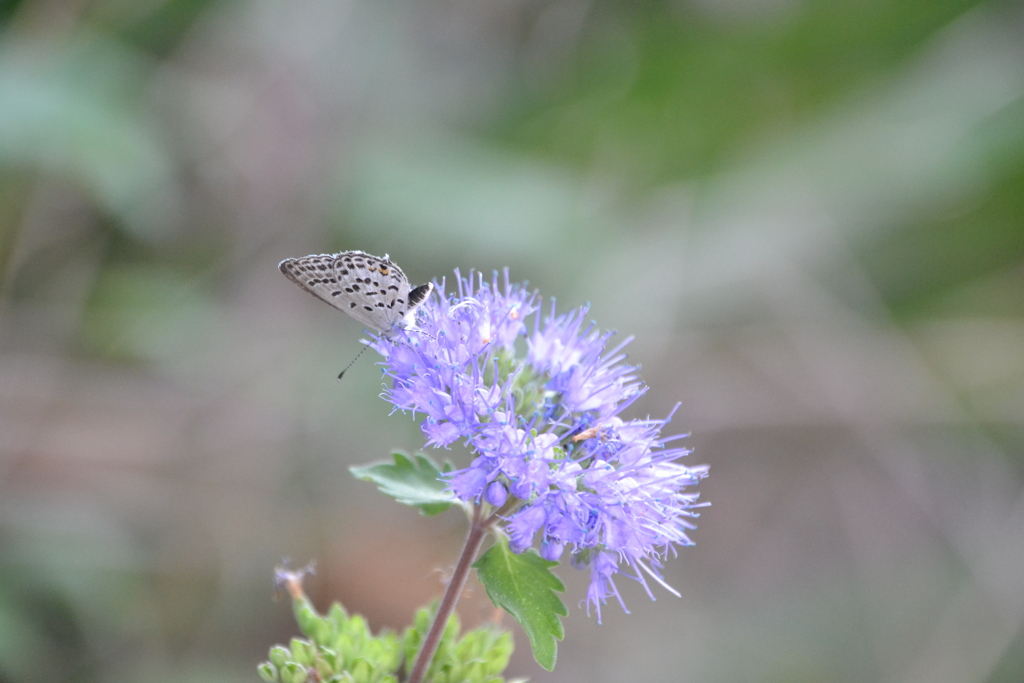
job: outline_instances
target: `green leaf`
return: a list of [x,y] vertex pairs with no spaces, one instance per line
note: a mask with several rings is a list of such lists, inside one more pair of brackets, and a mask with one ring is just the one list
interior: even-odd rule
[[383,462],[366,465],[349,467],[352,474],[359,479],[375,483],[382,492],[394,498],[401,503],[419,508],[422,514],[429,516],[439,514],[458,501],[445,491],[447,485],[439,479],[442,472],[433,461],[420,452],[411,457],[400,451],[393,452],[394,464]]
[[567,609],[555,593],[564,591],[564,584],[549,570],[558,563],[545,560],[532,550],[519,554],[512,553],[505,539],[501,538],[473,565],[478,571],[478,575],[493,603],[509,612],[523,628],[530,640],[536,661],[547,670],[552,670],[555,664],[557,645],[556,641],[564,637],[563,627],[558,617],[567,615]]

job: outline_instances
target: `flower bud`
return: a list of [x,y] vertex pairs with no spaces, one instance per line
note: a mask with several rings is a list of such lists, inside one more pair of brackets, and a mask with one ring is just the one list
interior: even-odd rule
[[258,672],[261,679],[267,683],[278,683],[277,670],[273,664],[269,662],[264,662],[258,666]]
[[546,537],[541,546],[540,553],[541,557],[549,561],[558,561],[562,554],[565,546],[564,542],[555,541]]
[[500,507],[505,504],[508,497],[508,493],[506,487],[500,481],[492,481],[487,487],[485,494],[487,502],[496,507]]
[[278,645],[271,648],[269,652],[269,660],[277,669],[281,669],[291,657],[291,654],[289,650],[282,646]]
[[308,677],[308,672],[304,666],[294,662],[288,662],[284,668],[280,670],[280,675],[282,683],[305,683]]

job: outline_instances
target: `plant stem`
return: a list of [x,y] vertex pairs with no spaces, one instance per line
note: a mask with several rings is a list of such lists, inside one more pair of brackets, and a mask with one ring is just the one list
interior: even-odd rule
[[424,640],[408,679],[405,683],[421,683],[439,645],[449,617],[453,611],[467,579],[474,559],[488,531],[490,519],[485,522],[480,520],[480,506],[475,506],[472,523],[463,549],[430,628]]

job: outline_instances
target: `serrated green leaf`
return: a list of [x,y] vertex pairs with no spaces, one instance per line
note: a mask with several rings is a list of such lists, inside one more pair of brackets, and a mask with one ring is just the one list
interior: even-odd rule
[[375,483],[380,491],[394,498],[401,503],[419,508],[422,514],[429,516],[438,514],[457,502],[453,496],[445,492],[446,484],[439,479],[442,472],[433,461],[422,453],[418,453],[411,457],[399,450],[392,453],[394,464],[385,462],[349,467],[352,474],[359,479]]
[[523,628],[529,638],[536,661],[549,672],[554,667],[557,651],[557,640],[564,638],[564,629],[558,617],[567,615],[567,609],[555,593],[564,591],[564,584],[549,570],[558,563],[545,560],[532,550],[519,554],[512,553],[503,537],[499,539],[473,566],[477,569],[478,575],[493,603],[509,612]]

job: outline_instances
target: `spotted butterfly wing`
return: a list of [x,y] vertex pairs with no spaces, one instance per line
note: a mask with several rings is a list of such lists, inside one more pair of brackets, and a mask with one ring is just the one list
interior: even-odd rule
[[382,258],[359,251],[347,251],[332,255],[324,254],[283,260],[279,265],[281,272],[300,287],[334,307],[345,312],[376,332],[387,333],[396,328],[411,326],[415,310],[426,298],[434,287],[430,282],[412,289],[403,271],[386,256]]

